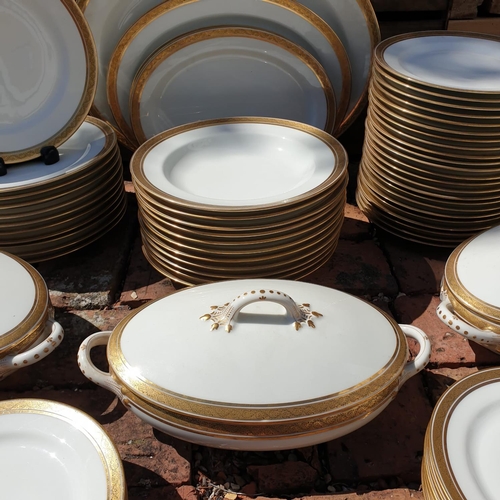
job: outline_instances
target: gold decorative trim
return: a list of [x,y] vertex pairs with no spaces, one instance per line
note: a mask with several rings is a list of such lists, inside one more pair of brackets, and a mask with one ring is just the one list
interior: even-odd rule
[[[119,105],[117,83],[118,73],[122,58],[131,42],[141,31],[158,18],[184,5],[197,2],[200,0],[171,0],[152,9],[138,20],[124,35],[117,46],[110,60],[107,79],[107,89],[108,101],[113,115],[121,131],[131,140],[135,137],[131,128],[124,118]],[[349,60],[341,41],[332,29],[318,16],[309,9],[292,0],[261,0],[264,2],[285,8],[307,21],[322,34],[332,48],[338,60],[341,71],[342,83],[341,96],[335,96],[337,100],[336,120],[335,129],[339,126],[348,108],[351,88],[351,73]],[[332,80],[331,75],[328,76]]]
[[66,124],[64,128],[42,142],[24,150],[11,153],[5,152],[0,152],[0,155],[6,163],[16,163],[26,161],[40,156],[40,149],[45,146],[58,146],[67,140],[76,131],[86,118],[91,107],[96,89],[97,81],[97,53],[92,34],[85,18],[82,12],[74,0],[59,0],[62,5],[73,19],[75,25],[79,31],[85,53],[87,65],[86,80],[80,102],[69,122]]
[[107,490],[107,500],[127,500],[127,487],[121,459],[117,448],[100,424],[82,411],[65,404],[47,400],[35,399],[14,399],[0,402],[0,415],[26,414],[43,415],[63,421],[71,425],[91,442],[101,460],[106,478]]
[[312,126],[288,120],[269,118],[237,117],[202,121],[176,127],[157,135],[147,141],[137,149],[130,162],[130,169],[134,185],[139,184],[146,187],[150,195],[173,205],[203,212],[221,212],[232,213],[243,212],[247,214],[278,208],[282,203],[278,202],[259,205],[250,205],[241,207],[210,205],[184,200],[173,196],[160,190],[150,183],[143,171],[143,164],[146,157],[154,147],[170,138],[188,131],[212,126],[245,123],[266,124],[291,128],[305,133],[317,138],[330,148],[335,159],[332,172],[324,182],[307,192],[288,199],[287,204],[295,204],[310,198],[332,188],[346,175],[347,167],[347,154],[341,144],[331,135]]
[[121,349],[121,339],[129,321],[152,303],[146,304],[132,312],[116,326],[109,340],[107,349],[110,372],[124,390],[131,392],[142,400],[146,400],[163,410],[186,415],[192,417],[213,420],[223,419],[237,422],[243,420],[248,422],[263,420],[284,420],[316,416],[332,412],[345,411],[349,408],[360,405],[393,384],[397,384],[407,360],[407,343],[404,335],[399,326],[391,317],[368,302],[365,302],[384,316],[393,329],[396,339],[396,347],[390,359],[385,366],[361,383],[346,390],[319,398],[303,401],[296,401],[285,404],[251,405],[242,405],[199,399],[176,393],[166,388],[158,386],[142,376],[128,364]]
[[500,36],[478,33],[455,31],[430,31],[425,31],[402,34],[394,36],[383,41],[375,48],[375,59],[377,64],[390,74],[413,85],[421,86],[428,89],[437,89],[446,93],[456,93],[460,95],[483,96],[500,96],[500,88],[498,92],[487,91],[467,90],[442,86],[434,84],[404,75],[394,69],[385,61],[384,54],[385,50],[390,46],[402,41],[416,38],[440,36],[447,36],[472,38],[488,40],[500,42]]
[[322,87],[326,102],[326,121],[323,129],[328,133],[332,134],[334,130],[336,111],[335,95],[330,81],[325,71],[315,58],[301,47],[278,35],[261,29],[233,27],[219,27],[198,30],[166,44],[158,50],[144,63],[133,82],[130,94],[130,108],[132,129],[139,144],[145,143],[148,139],[145,134],[142,125],[140,108],[144,89],[151,76],[161,64],[181,50],[198,43],[220,38],[244,38],[262,41],[276,46],[286,51],[308,67]]

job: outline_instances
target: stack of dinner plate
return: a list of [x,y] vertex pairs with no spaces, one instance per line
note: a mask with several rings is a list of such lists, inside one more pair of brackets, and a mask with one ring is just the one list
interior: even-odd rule
[[372,79],[369,91],[369,109],[366,124],[366,134],[357,190],[357,202],[368,217],[381,228],[406,239],[430,245],[453,247],[479,231],[487,229],[500,222],[500,37],[477,34],[440,31],[400,35],[383,41],[376,47]]
[[191,285],[221,280],[261,277],[297,279],[309,274],[328,260],[336,247],[343,218],[347,179],[347,155],[338,141],[323,131],[297,122],[262,118],[235,118],[200,122],[171,129],[147,141],[136,151],[131,161],[132,178],[137,195],[144,253],[153,266],[176,282]]
[[500,368],[492,368],[469,375],[452,385],[441,397],[435,407],[426,432],[422,465],[422,489],[425,500],[488,500],[497,498],[500,486],[497,468],[500,446]]
[[200,1],[184,0],[169,1],[159,0],[79,0],[78,4],[82,10],[93,34],[99,58],[99,77],[93,110],[94,115],[105,119],[116,128],[120,140],[132,149],[161,132],[196,121],[243,116],[279,118],[302,122],[339,136],[358,116],[366,101],[373,50],[381,38],[376,17],[369,0],[207,0]]
[[60,159],[56,164],[47,165],[39,159],[8,165],[7,174],[0,178],[0,249],[16,255],[30,262],[35,262],[57,257],[81,248],[104,234],[118,222],[125,212],[126,202],[123,180],[123,168],[115,134],[109,124],[89,116],[71,137],[58,147]]

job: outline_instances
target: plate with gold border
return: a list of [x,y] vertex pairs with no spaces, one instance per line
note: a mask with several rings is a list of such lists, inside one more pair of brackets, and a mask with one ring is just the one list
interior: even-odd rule
[[18,163],[40,156],[40,149],[45,146],[58,146],[68,139],[80,126],[89,112],[95,92],[97,81],[97,55],[91,32],[81,11],[73,0],[48,0],[42,4],[26,0],[20,0],[15,2],[4,2],[2,6],[2,27],[0,31],[0,51],[2,62],[3,86],[3,102],[0,114],[0,155],[6,163]]
[[[3,476],[13,479],[5,482],[1,489],[6,498],[26,499],[37,498],[41,500],[75,500],[83,498],[91,498],[95,500],[126,500],[127,494],[125,477],[120,456],[113,442],[100,425],[88,415],[74,407],[54,401],[38,399],[13,399],[0,402],[0,462]],[[28,463],[30,468],[29,473],[25,470]]]
[[136,73],[151,54],[165,43],[194,30],[224,26],[236,26],[263,29],[284,37],[308,51],[324,68],[333,86],[337,102],[337,125],[339,125],[348,107],[351,88],[351,72],[348,56],[339,38],[326,22],[307,8],[292,0],[258,0],[250,2],[243,0],[174,0],[160,5],[151,10],[136,22],[124,35],[117,46],[110,61],[107,79],[107,88],[108,100],[113,114],[120,128],[127,137],[133,137],[131,126],[129,104],[130,90]]
[[134,80],[130,94],[130,109],[132,129],[139,144],[168,129],[195,121],[240,116],[264,116],[298,121],[332,133],[335,122],[335,95],[329,79],[322,66],[304,49],[282,37],[267,31],[248,28],[225,27],[200,30],[186,35],[157,50],[143,65]]

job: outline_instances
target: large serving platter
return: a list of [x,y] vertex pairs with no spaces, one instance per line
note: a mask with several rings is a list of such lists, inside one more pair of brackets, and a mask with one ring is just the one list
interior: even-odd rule
[[337,100],[337,116],[340,121],[348,107],[351,84],[351,72],[347,54],[335,32],[318,16],[304,6],[290,0],[260,0],[249,2],[245,0],[214,0],[192,1],[180,0],[162,4],[149,11],[128,30],[117,45],[110,62],[107,80],[107,93],[110,106],[117,123],[127,137],[132,137],[129,101],[130,92],[135,75],[147,58],[161,46],[177,37],[198,29],[232,25],[251,28],[264,29],[284,37],[308,51],[324,68],[333,86]]
[[310,9],[318,15],[333,29],[340,39],[348,55],[352,74],[352,80],[351,93],[348,107],[337,134],[343,133],[353,122],[363,109],[366,103],[369,80],[371,73],[373,53],[375,48],[380,41],[380,32],[377,19],[370,0],[298,0],[299,3]]
[[[84,498],[95,500],[125,500],[127,496],[125,477],[120,457],[114,444],[99,424],[86,414],[75,408],[53,401],[37,399],[14,399],[0,402],[0,466],[3,477],[10,479],[3,482],[2,489],[5,498],[15,498],[21,500],[29,500],[36,498],[43,500],[78,500]],[[25,469],[29,464],[29,478]]]
[[168,129],[195,121],[236,116],[263,116],[293,120],[308,124],[332,133],[335,122],[335,96],[329,79],[321,65],[304,49],[282,37],[263,30],[230,27],[201,30],[180,38],[157,51],[144,64],[137,74],[130,92],[130,108],[132,129],[139,144]]
[[0,56],[2,60],[3,90],[2,107],[0,113],[0,157],[7,163],[18,163],[40,156],[40,149],[45,146],[58,146],[68,139],[80,126],[89,112],[94,97],[97,80],[97,61],[95,47],[90,30],[79,8],[73,0],[48,0],[42,4],[28,0],[12,2],[3,0],[0,5],[2,25],[0,31]]
[[500,484],[495,465],[499,459],[499,425],[500,371],[497,367],[472,374],[453,384],[440,398],[434,409],[427,431],[424,449],[424,462],[426,466],[423,470],[424,486],[424,499],[480,500],[488,500],[497,498]]

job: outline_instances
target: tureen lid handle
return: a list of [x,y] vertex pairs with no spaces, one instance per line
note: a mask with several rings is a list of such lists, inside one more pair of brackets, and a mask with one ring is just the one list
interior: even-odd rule
[[211,331],[217,329],[221,326],[225,326],[226,331],[230,332],[233,327],[233,320],[235,323],[237,313],[246,306],[252,303],[263,301],[274,302],[282,305],[293,320],[293,327],[298,330],[305,324],[312,328],[316,328],[313,319],[323,316],[319,313],[310,309],[310,304],[298,304],[288,295],[280,291],[267,289],[255,289],[248,292],[243,293],[231,301],[221,306],[211,306],[211,312],[203,315],[200,319],[205,321],[210,320],[212,321]]

